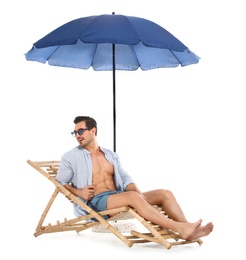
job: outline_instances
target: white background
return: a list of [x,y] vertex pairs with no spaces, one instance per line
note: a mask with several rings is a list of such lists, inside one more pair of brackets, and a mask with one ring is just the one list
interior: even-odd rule
[[[197,1],[193,0],[161,1],[116,1],[52,0],[48,1],[10,0],[1,3],[1,81],[0,96],[1,126],[0,130],[1,168],[1,233],[2,241],[1,248],[2,259],[42,259],[54,257],[61,259],[90,257],[104,259],[119,257],[149,256],[153,257],[158,256],[176,259],[182,257],[192,259],[207,259],[215,256],[234,258],[236,253],[245,256],[242,241],[245,230],[245,185],[243,179],[245,172],[246,138],[245,114],[246,110],[245,97],[245,15],[243,1]],[[32,236],[43,209],[54,188],[47,180],[26,163],[27,159],[36,160],[59,160],[62,154],[77,144],[70,134],[73,129],[73,118],[78,115],[90,115],[98,121],[98,140],[100,145],[112,149],[112,72],[99,72],[53,67],[25,60],[24,54],[31,48],[32,44],[57,27],[71,20],[86,16],[113,13],[142,17],[158,23],[178,38],[201,58],[198,64],[182,68],[162,69],[150,71],[116,72],[117,104],[117,151],[125,167],[143,191],[156,188],[165,188],[173,191],[190,221],[195,221],[201,217],[205,222],[213,221],[215,225],[214,231],[210,236],[205,238],[202,247],[194,245],[178,247],[168,250],[157,245],[135,245],[130,249],[111,234],[93,234],[90,230],[78,235],[74,232],[43,235],[37,238]],[[71,205],[61,204],[50,214],[51,223],[73,215]]]

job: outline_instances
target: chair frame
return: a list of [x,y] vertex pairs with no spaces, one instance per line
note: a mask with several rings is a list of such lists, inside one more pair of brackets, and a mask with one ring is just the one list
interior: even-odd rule
[[[162,245],[168,249],[175,245],[180,245],[194,243],[202,244],[203,242],[201,239],[187,240],[182,239],[177,233],[154,224],[140,216],[134,209],[129,206],[126,206],[108,210],[97,212],[92,209],[69,191],[55,179],[56,177],[57,171],[60,165],[60,161],[56,160],[50,161],[34,161],[28,160],[26,162],[48,179],[55,185],[55,189],[45,208],[37,225],[34,235],[36,237],[45,233],[50,233],[68,231],[75,231],[78,233],[82,231],[93,227],[100,224],[104,226],[108,231],[112,233],[129,247],[131,247],[135,243],[142,243],[153,242]],[[59,193],[63,194],[71,203],[76,203],[89,213],[87,215],[74,218],[69,220],[65,217],[63,221],[56,221],[56,224],[52,224],[44,225],[44,222],[49,211]],[[144,233],[134,230],[130,230],[130,236],[119,232],[110,222],[125,219],[130,219],[132,218],[137,220],[150,232]],[[113,217],[106,219],[102,217],[106,215],[113,215]],[[166,216],[164,211],[159,207],[155,207]],[[91,221],[92,218],[98,221]]]

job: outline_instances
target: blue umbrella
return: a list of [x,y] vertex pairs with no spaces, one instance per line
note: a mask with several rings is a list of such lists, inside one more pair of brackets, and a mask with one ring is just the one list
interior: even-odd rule
[[149,20],[138,17],[119,15],[111,14],[113,15],[101,15],[85,17],[73,20],[59,27],[36,42],[31,49],[25,54],[26,60],[44,63],[48,62],[49,65],[85,69],[92,67],[95,71],[113,71],[113,109],[114,151],[116,151],[116,112],[115,89],[115,70],[127,70],[131,71],[136,70],[140,67],[143,70],[147,70],[159,68],[165,68],[181,66],[185,66],[198,63],[200,58],[179,40],[161,26]]

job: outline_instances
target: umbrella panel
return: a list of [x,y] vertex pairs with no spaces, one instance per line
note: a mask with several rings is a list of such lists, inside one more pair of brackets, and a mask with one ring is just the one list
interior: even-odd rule
[[[103,71],[112,70],[112,44],[106,43],[99,44],[89,43],[84,43],[79,40],[76,45],[65,45],[48,47],[39,49],[34,46],[26,55],[26,59],[45,63],[47,60],[49,65],[56,66],[77,68],[84,69],[88,69],[92,66],[95,71]],[[186,66],[199,61],[198,56],[187,50],[183,52],[172,51],[165,49],[154,48],[145,46],[141,43],[134,45],[115,44],[115,70],[126,70],[130,71],[137,70],[139,67],[143,70],[147,70],[159,68],[178,67],[181,63],[181,66]]]

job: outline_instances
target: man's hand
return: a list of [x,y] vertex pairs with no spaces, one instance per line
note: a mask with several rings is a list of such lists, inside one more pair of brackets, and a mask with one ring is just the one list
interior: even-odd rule
[[138,193],[140,195],[146,200],[146,198],[142,192],[140,190],[135,183],[131,183],[126,187],[126,191],[134,191]]
[[96,185],[92,185],[86,186],[83,188],[75,188],[68,184],[66,184],[65,187],[71,192],[75,195],[85,200],[90,200],[94,196],[95,190]]
[[95,191],[95,189],[96,185],[91,185],[87,186],[81,189],[78,189],[77,193],[78,193],[77,195],[81,198],[85,200],[89,200],[93,198]]

